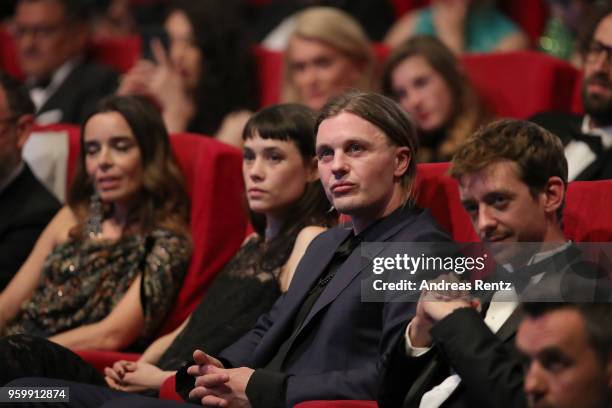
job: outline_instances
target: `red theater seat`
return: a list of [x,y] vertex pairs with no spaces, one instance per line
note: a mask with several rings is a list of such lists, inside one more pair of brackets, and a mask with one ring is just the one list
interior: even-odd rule
[[262,107],[268,106],[278,103],[281,98],[281,91],[283,75],[283,53],[276,51],[268,50],[262,47],[257,46],[254,50],[257,69],[257,76],[259,81],[260,103]]
[[572,110],[574,95],[574,88],[579,75],[578,71],[567,62],[533,51],[523,51],[508,53],[466,55],[462,57],[462,62],[470,79],[478,92],[483,98],[487,106],[501,117],[527,118],[539,112],[553,110],[568,112]]
[[[159,333],[164,334],[176,328],[194,309],[215,275],[237,250],[244,238],[247,227],[247,221],[243,203],[243,184],[241,170],[242,155],[238,149],[201,135],[181,134],[171,136],[172,147],[185,178],[191,198],[191,230],[193,241],[193,252],[190,265],[181,290],[173,308],[165,320]],[[138,355],[118,352],[96,351],[77,351],[84,359],[99,368],[107,366],[119,359],[136,359]]]
[[122,73],[127,72],[138,60],[141,56],[142,43],[141,36],[136,36],[117,37],[113,37],[93,40],[90,45],[88,50],[94,60],[107,65]]

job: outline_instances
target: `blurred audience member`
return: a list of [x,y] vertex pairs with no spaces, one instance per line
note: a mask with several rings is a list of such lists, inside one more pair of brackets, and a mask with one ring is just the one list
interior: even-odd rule
[[580,64],[580,55],[576,46],[577,38],[587,17],[593,12],[594,7],[598,2],[598,0],[548,0],[550,11],[550,16],[547,22],[544,32],[539,40],[539,48],[543,51],[556,57],[568,60],[578,67]]
[[397,47],[413,35],[435,35],[451,50],[456,54],[460,54],[464,52],[484,52],[520,50],[529,47],[528,37],[521,31],[519,27],[497,10],[493,0],[432,0],[431,5],[409,13],[398,20],[390,29],[385,39],[385,43],[393,48]]
[[118,37],[136,34],[137,30],[136,22],[132,10],[131,0],[90,0],[93,4],[90,6],[94,9],[92,25],[93,35],[100,38]]
[[[143,354],[137,362],[119,361],[105,370],[110,387],[126,391],[157,390],[165,379],[192,359],[192,352],[199,347],[216,354],[238,339],[254,325],[260,315],[266,313],[281,294],[286,292],[298,262],[311,240],[328,226],[335,224],[337,213],[328,211],[329,204],[319,180],[315,161],[314,140],[314,113],[302,105],[278,105],[263,110],[253,116],[248,123],[243,136],[245,140],[243,172],[251,216],[256,232],[247,239],[240,250],[217,276],[190,318],[173,332],[156,340]],[[0,340],[0,360],[7,362],[0,376],[0,384],[25,376],[43,376],[104,385],[104,379],[94,368],[85,364],[73,353],[46,340],[29,336],[13,336]],[[71,361],[68,368],[62,361]],[[40,355],[50,356],[41,360]]]
[[516,346],[526,359],[526,369],[524,383],[524,389],[530,407],[544,407],[567,408],[573,407],[592,408],[606,408],[612,406],[612,318],[612,305],[608,303],[593,304],[589,303],[574,304],[562,303],[529,303],[522,306],[526,315],[517,331]]
[[60,207],[60,203],[42,184],[33,174],[30,168],[22,159],[22,149],[29,135],[34,116],[34,107],[25,88],[6,74],[0,71],[0,292],[9,283],[29,254],[40,234]]
[[80,124],[92,110],[100,98],[113,92],[117,84],[117,74],[109,68],[101,66],[86,59],[85,50],[89,37],[88,13],[84,4],[79,0],[19,0],[14,17],[14,33],[20,65],[26,75],[26,83],[30,89],[30,95],[36,107],[36,122],[42,124],[62,122]]
[[476,128],[490,120],[492,115],[487,112],[481,103],[453,53],[438,39],[428,36],[417,36],[409,40],[390,55],[383,71],[382,87],[385,94],[395,99],[413,119],[419,131],[420,150],[416,161],[423,162],[432,162],[449,161],[459,146]]
[[295,24],[295,14],[309,7],[335,7],[350,15],[358,21],[372,41],[380,42],[395,19],[394,11],[390,1],[352,0],[284,0],[282,1],[271,1],[266,4],[257,4],[250,7],[253,18],[248,21],[256,36],[266,48],[282,51],[286,48],[289,36]]
[[583,116],[557,112],[547,112],[536,115],[530,119],[546,128],[560,137],[565,147],[565,153],[569,166],[569,180],[595,180],[612,178],[612,6],[608,5],[600,11],[586,35],[582,51],[584,61],[583,72],[583,98],[584,112]]
[[348,89],[353,88],[366,91],[373,87],[375,63],[372,47],[365,33],[357,21],[343,11],[329,7],[314,7],[301,12],[296,17],[295,27],[290,37],[288,47],[284,55],[284,74],[282,98],[285,102],[295,102],[304,104],[314,110],[320,110],[330,97],[340,94]]
[[163,48],[162,41],[154,40],[151,45],[154,61],[142,60],[125,75],[118,90],[119,94],[141,94],[151,97],[161,106],[165,123],[170,133],[188,131],[209,135],[231,144],[240,145],[242,130],[251,113],[259,105],[255,62],[250,43],[244,33],[243,22],[238,18],[237,8],[230,2],[221,3],[216,0],[181,0],[173,2],[165,23],[165,29],[169,42],[168,49]]
[[102,101],[92,115],[83,122],[79,162],[66,207],[59,212],[44,231],[27,260],[0,296],[0,331],[3,335],[25,333],[46,337],[65,346],[83,349],[120,349],[137,341],[141,344],[151,339],[163,317],[172,305],[189,261],[190,248],[187,221],[189,204],[180,172],[174,160],[166,131],[158,112],[149,102],[133,97],[111,97]]

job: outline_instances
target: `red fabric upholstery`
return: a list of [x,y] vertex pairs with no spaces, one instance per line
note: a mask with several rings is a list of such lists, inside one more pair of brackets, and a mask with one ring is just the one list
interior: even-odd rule
[[575,84],[578,77],[578,71],[567,62],[534,51],[522,51],[509,53],[465,55],[461,58],[470,79],[479,93],[491,109],[501,117],[527,118],[536,113],[550,110],[571,111]]
[[127,72],[138,60],[141,56],[142,44],[141,36],[127,36],[125,37],[114,37],[94,40],[90,45],[88,50],[94,60],[107,65],[122,73]]
[[544,30],[548,14],[548,5],[546,0],[503,0],[499,2],[501,11],[519,25],[529,38],[532,44],[537,45],[537,42]]
[[24,79],[24,75],[20,67],[16,57],[17,53],[14,42],[10,34],[4,29],[0,29],[0,69],[17,78]]
[[110,367],[116,361],[120,360],[137,361],[141,354],[131,353],[115,352],[109,351],[103,352],[83,350],[75,351],[79,356],[97,369],[101,373],[103,373],[105,367]]
[[569,184],[563,218],[564,232],[567,237],[577,242],[612,242],[612,218],[609,207],[612,202],[612,180],[603,180],[603,181],[573,182]]
[[165,380],[161,387],[159,391],[159,398],[166,400],[173,400],[183,402],[183,400],[178,393],[175,392],[176,386],[176,376],[172,375]]
[[430,209],[434,217],[440,225],[447,229],[453,239],[459,242],[478,242],[479,240],[472,227],[470,219],[460,203],[457,181],[448,176],[447,173],[449,167],[449,163],[427,163],[429,164],[418,164],[418,172],[416,194],[417,192],[417,202],[421,207]]
[[281,52],[269,50],[262,47],[255,47],[255,56],[257,67],[257,73],[259,82],[260,102],[262,107],[278,103],[281,97],[281,91],[283,76],[283,56]]
[[247,225],[247,220],[243,197],[243,184],[241,170],[242,156],[240,150],[210,138],[186,134],[172,136],[171,140],[176,157],[185,173],[192,199],[191,204],[191,229],[194,249],[190,266],[174,307],[162,327],[161,334],[173,330],[192,312],[215,275],[237,250],[242,243]]

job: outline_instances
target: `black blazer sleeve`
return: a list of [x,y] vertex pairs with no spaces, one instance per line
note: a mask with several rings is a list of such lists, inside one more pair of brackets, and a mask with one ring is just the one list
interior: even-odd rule
[[527,406],[525,396],[523,392],[523,379],[524,375],[520,357],[513,345],[514,341],[513,337],[504,343],[488,328],[477,311],[467,308],[457,310],[436,324],[431,331],[432,338],[443,356],[461,378],[461,388],[471,406],[520,408]]

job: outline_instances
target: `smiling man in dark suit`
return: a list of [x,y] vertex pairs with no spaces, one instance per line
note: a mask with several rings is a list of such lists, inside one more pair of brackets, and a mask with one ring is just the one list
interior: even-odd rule
[[21,160],[21,151],[29,135],[33,118],[34,108],[25,88],[15,80],[4,73],[0,71],[0,291],[5,287],[28,256],[38,237],[60,206],[56,198],[37,180],[28,166]]
[[586,42],[582,47],[584,83],[583,87],[584,116],[555,112],[549,112],[536,115],[530,119],[560,137],[565,147],[565,154],[569,165],[568,180],[595,180],[612,178],[612,7],[607,5],[599,13],[588,33]]
[[532,122],[505,120],[492,123],[482,128],[462,145],[452,160],[450,174],[459,181],[460,197],[478,235],[494,256],[500,266],[494,277],[502,276],[515,283],[512,291],[497,291],[482,299],[483,311],[476,310],[477,302],[467,294],[446,294],[433,291],[423,292],[415,317],[409,324],[392,357],[383,378],[378,402],[382,408],[437,407],[503,407],[514,408],[526,406],[527,401],[522,389],[523,380],[522,361],[514,345],[517,328],[522,316],[519,301],[524,298],[532,300],[608,300],[609,293],[604,286],[599,294],[598,270],[585,263],[578,248],[565,239],[561,226],[561,217],[567,182],[567,166],[562,145],[557,137]]
[[37,124],[59,123],[57,122],[80,124],[100,98],[113,92],[117,85],[117,74],[109,68],[88,61],[85,50],[89,37],[88,11],[85,2],[78,0],[18,0],[14,19],[14,33],[20,65],[26,75],[26,83],[30,89],[30,95],[36,108]]

